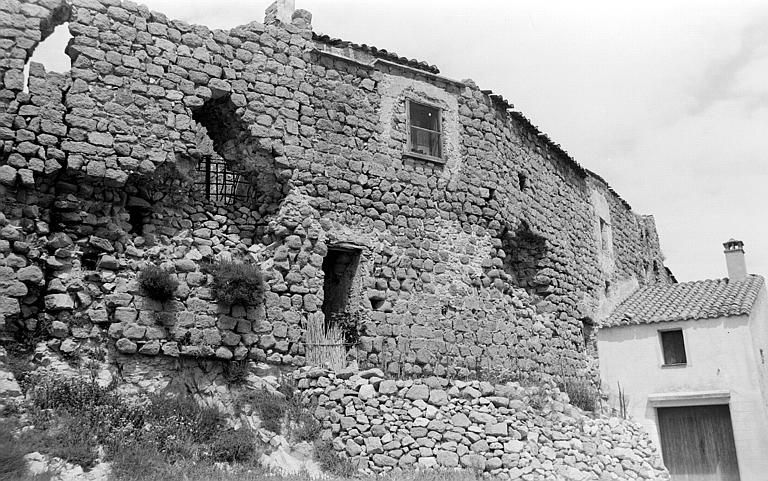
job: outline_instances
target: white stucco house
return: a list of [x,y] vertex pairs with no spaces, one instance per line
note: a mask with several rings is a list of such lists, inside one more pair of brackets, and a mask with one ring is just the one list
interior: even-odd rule
[[732,240],[724,244],[729,278],[642,287],[632,294],[602,323],[598,331],[598,348],[603,385],[616,400],[621,389],[625,400],[627,414],[645,427],[658,444],[674,481],[768,481],[768,297],[763,277],[746,273],[743,242]]

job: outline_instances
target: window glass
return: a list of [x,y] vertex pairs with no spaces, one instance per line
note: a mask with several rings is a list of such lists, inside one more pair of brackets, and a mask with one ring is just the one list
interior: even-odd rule
[[434,157],[441,157],[440,146],[440,133],[431,132],[412,127],[411,130],[411,151],[417,153]]
[[672,331],[664,331],[660,333],[663,351],[664,360],[664,364],[686,364],[687,362],[683,335],[681,330],[676,330]]
[[439,109],[409,101],[408,105],[409,111],[409,122],[410,126],[409,135],[409,146],[411,152],[427,156],[439,158],[442,157],[441,146],[441,130],[440,113]]
[[440,130],[438,109],[412,102],[410,104],[410,121],[412,126],[439,132]]

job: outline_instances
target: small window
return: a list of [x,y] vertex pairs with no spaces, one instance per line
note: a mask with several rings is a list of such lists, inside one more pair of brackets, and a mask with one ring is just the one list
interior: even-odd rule
[[442,158],[441,110],[440,109],[411,101],[407,102],[408,109],[409,143],[408,151],[411,153],[434,158]]
[[669,331],[661,331],[660,333],[664,360],[664,365],[683,365],[687,363],[684,340],[682,330],[671,330]]

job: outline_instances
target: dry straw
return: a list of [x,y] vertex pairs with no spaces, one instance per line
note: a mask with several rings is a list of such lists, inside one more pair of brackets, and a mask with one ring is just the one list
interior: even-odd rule
[[307,340],[306,344],[307,348],[307,361],[309,365],[329,368],[335,370],[340,370],[345,367],[346,353],[346,348],[344,344],[343,332],[339,326],[331,325],[327,329],[321,316],[312,316],[307,322]]

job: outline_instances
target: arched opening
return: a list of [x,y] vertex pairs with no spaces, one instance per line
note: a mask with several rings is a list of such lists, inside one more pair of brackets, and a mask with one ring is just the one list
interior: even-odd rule
[[287,193],[284,185],[279,181],[273,155],[262,148],[236,113],[237,108],[228,94],[208,101],[193,112],[193,118],[200,126],[196,137],[197,151],[195,156],[198,160],[193,177],[196,192],[203,194],[208,200],[229,205],[238,204],[257,211],[262,215],[274,213],[278,210],[280,202]]
[[49,17],[40,20],[41,42],[32,47],[28,52],[27,59],[23,72],[23,92],[29,92],[29,79],[31,62],[35,62],[43,65],[48,72],[56,72],[63,73],[71,70],[71,58],[66,52],[72,37],[69,31],[69,21],[71,14],[71,8],[66,5],[61,5],[52,11]]

